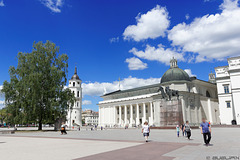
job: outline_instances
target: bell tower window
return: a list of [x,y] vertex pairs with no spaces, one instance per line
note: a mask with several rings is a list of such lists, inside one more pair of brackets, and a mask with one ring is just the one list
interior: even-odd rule
[[73,82],[73,87],[75,87],[75,82]]
[[77,97],[79,97],[79,90],[77,93]]

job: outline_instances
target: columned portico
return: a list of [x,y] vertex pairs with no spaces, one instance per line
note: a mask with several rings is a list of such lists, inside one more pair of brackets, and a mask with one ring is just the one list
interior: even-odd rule
[[[153,125],[154,120],[153,113],[153,102],[151,101],[147,102],[131,104],[122,104],[118,106],[116,105],[108,106],[105,108],[111,108],[112,114],[109,111],[108,114],[108,120],[111,124],[111,126],[115,126],[116,125],[122,127],[127,126],[131,127],[140,125],[144,124],[145,120],[149,122],[149,125]],[[100,116],[100,124],[102,125],[106,125],[103,121],[104,119],[105,118]],[[100,115],[104,113],[104,108],[106,107],[103,107],[99,109],[99,113]],[[112,119],[110,118],[111,116],[112,118]],[[141,110],[140,108],[141,106]]]

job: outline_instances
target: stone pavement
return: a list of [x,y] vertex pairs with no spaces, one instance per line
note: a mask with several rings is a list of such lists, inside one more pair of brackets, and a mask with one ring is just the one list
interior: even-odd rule
[[90,159],[105,160],[111,159],[118,160],[123,160],[125,159],[130,160],[134,159],[141,160],[141,159],[148,160],[166,160],[170,159],[181,160],[196,160],[215,159],[215,160],[221,156],[226,156],[226,158],[233,156],[240,159],[240,128],[212,128],[212,146],[207,147],[203,145],[203,140],[199,130],[192,130],[192,140],[188,140],[184,137],[176,137],[176,133],[175,130],[151,130],[149,143],[145,143],[140,129],[112,129],[100,131],[89,131],[84,130],[78,131],[71,131],[66,135],[62,135],[58,132],[17,132],[13,135],[0,135],[0,159],[8,160],[15,159],[34,159],[38,160],[45,159],[71,160],[69,159],[82,160],[92,160]]

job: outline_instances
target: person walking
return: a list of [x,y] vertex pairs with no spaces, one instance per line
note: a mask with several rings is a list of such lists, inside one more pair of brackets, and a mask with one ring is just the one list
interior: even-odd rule
[[202,123],[200,125],[201,134],[203,134],[203,137],[205,145],[208,146],[210,142],[211,138],[211,127],[209,123],[205,121],[207,120],[204,118],[202,118]]
[[148,142],[149,132],[150,134],[150,128],[147,121],[145,122],[144,123],[144,124],[142,128],[142,132],[144,137],[145,137],[146,142]]
[[64,134],[62,133],[67,134],[66,129],[66,124],[65,126],[64,122],[62,122],[61,129],[61,135],[62,135]]
[[188,141],[189,139],[190,141],[191,133],[191,129],[189,123],[189,121],[186,121],[186,123],[184,127],[184,131],[186,131]]
[[185,134],[184,127],[186,125],[182,124],[181,127],[182,133],[184,138]]
[[178,138],[179,136],[180,128],[178,124],[176,127],[177,135]]

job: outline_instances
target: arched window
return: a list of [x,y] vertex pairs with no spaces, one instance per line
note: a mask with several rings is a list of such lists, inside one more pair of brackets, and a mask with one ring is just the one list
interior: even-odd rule
[[79,97],[79,90],[77,93],[77,97]]
[[73,87],[75,87],[75,82],[73,82]]
[[211,97],[209,91],[206,91],[206,97]]

